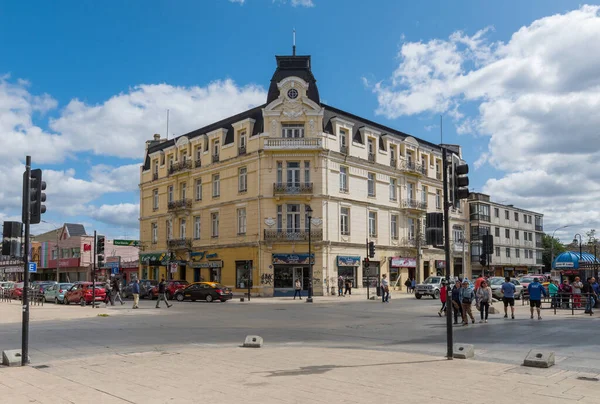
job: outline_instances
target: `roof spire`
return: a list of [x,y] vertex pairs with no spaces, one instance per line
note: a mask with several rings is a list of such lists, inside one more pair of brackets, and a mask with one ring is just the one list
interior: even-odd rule
[[293,56],[296,56],[296,32],[294,27],[293,32]]

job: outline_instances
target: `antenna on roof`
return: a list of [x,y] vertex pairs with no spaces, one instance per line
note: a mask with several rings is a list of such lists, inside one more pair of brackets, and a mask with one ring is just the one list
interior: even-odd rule
[[293,32],[293,56],[296,56],[296,32],[294,27]]
[[169,137],[169,114],[170,110],[168,109],[167,108],[167,113],[166,130],[166,138],[168,141]]
[[442,115],[440,115],[440,144],[444,145],[443,144],[443,136]]

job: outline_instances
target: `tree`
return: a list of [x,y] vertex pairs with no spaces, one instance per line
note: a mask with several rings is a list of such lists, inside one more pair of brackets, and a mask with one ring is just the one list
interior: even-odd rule
[[560,242],[559,238],[551,236],[547,234],[543,234],[542,240],[543,252],[543,264],[546,272],[551,272],[551,254],[552,250],[555,258],[560,254],[566,251],[565,246]]

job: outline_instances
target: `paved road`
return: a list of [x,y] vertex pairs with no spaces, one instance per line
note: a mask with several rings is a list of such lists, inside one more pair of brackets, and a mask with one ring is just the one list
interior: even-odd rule
[[[428,299],[395,299],[388,305],[375,301],[357,300],[327,303],[284,302],[280,301],[248,303],[229,302],[225,303],[175,302],[172,308],[154,309],[154,302],[142,301],[140,310],[132,311],[129,305],[97,309],[99,313],[114,314],[108,317],[96,317],[84,319],[32,323],[30,331],[30,349],[33,362],[40,363],[57,358],[84,356],[106,352],[126,353],[153,350],[168,350],[170,346],[197,344],[239,345],[247,334],[261,334],[267,344],[302,344],[307,346],[398,351],[444,355],[446,347],[445,319],[437,316],[438,302]],[[563,315],[555,316],[546,310],[543,321],[530,320],[526,307],[518,306],[517,320],[505,320],[499,315],[493,315],[488,324],[478,324],[454,328],[455,341],[475,344],[479,358],[492,361],[520,363],[530,348],[541,347],[555,351],[561,366],[569,370],[597,372],[600,367],[600,353],[597,349],[600,318],[578,315],[574,317]],[[20,324],[0,324],[0,350],[18,348],[20,344]],[[66,306],[63,310],[95,310],[89,307]]]

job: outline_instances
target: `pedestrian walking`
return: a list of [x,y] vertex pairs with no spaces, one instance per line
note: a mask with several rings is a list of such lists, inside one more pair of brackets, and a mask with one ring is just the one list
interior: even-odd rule
[[131,287],[133,298],[133,309],[138,309],[139,307],[139,299],[140,289],[139,280],[135,279]]
[[111,287],[109,282],[105,282],[104,285],[105,293],[105,297],[104,302],[107,307],[109,303],[112,305],[114,305],[114,301],[112,299],[112,294]]
[[474,284],[474,291],[476,294],[477,290],[481,287],[481,283],[486,280],[485,279],[483,275],[480,275],[476,280]]
[[411,281],[411,293],[414,293],[416,288],[416,283],[415,278],[412,278]]
[[161,281],[158,286],[158,299],[156,304],[156,308],[160,308],[159,303],[162,301],[164,301],[168,309],[172,306],[172,305],[168,303],[167,297],[166,294],[166,285],[164,277],[163,279],[162,277]]
[[572,285],[573,303],[575,308],[581,308],[581,296],[583,285],[579,277],[576,277],[575,280]]
[[469,289],[469,283],[466,281],[464,281],[461,288],[459,297],[461,305],[463,312],[463,326],[468,326],[468,317],[472,318],[471,319],[472,323],[476,323],[474,317],[472,313],[472,304],[475,299],[474,292]]
[[411,285],[411,281],[408,277],[404,284],[406,287],[406,293],[408,294],[410,293]]
[[452,304],[454,308],[454,324],[458,324],[458,316],[460,312],[461,317],[461,321],[463,321],[463,315],[462,306],[460,301],[461,283],[458,279],[452,289]]
[[343,276],[340,275],[338,279],[338,296],[344,296],[343,292],[344,286],[344,280]]
[[295,284],[295,288],[294,301],[296,298],[297,295],[302,301],[302,297],[301,290],[302,290],[301,283],[299,279],[296,279]]
[[442,305],[439,311],[438,310],[438,315],[441,317],[442,312],[446,313],[447,291],[447,287],[446,282],[444,279],[442,282],[442,286],[440,290],[440,297],[441,305]]
[[597,296],[592,286],[595,282],[595,278],[589,277],[587,280],[582,289],[582,291],[585,296],[586,300],[585,313],[591,315],[593,314],[593,310]]
[[488,321],[489,308],[492,297],[492,292],[486,281],[482,281],[480,287],[477,292],[478,299],[479,303],[480,313],[480,323],[487,323]]
[[382,303],[389,303],[389,282],[387,279],[386,274],[383,274],[382,277],[380,289],[381,288]]
[[537,309],[538,320],[542,320],[541,313],[541,302],[542,294],[545,298],[547,295],[546,291],[542,284],[540,283],[538,278],[534,278],[534,281],[528,285],[528,290],[530,302],[531,319],[535,318],[534,317],[534,309]]
[[548,285],[549,293],[549,294],[551,298],[551,308],[555,308],[559,307],[559,301],[558,296],[559,288],[559,284],[558,280],[555,280]]
[[501,287],[501,292],[503,296],[503,300],[504,310],[505,313],[504,318],[508,318],[508,307],[510,304],[511,310],[511,318],[515,320],[515,300],[514,296],[516,291],[515,285],[511,282],[510,277],[505,277],[505,281]]
[[345,283],[345,287],[344,296],[348,293],[350,296],[351,294],[352,286],[352,282],[351,280],[347,278]]
[[120,294],[120,289],[121,287],[119,279],[116,278],[118,277],[114,277],[112,281],[113,297],[112,302],[113,300],[113,305],[118,300],[120,301],[121,305],[125,305]]

